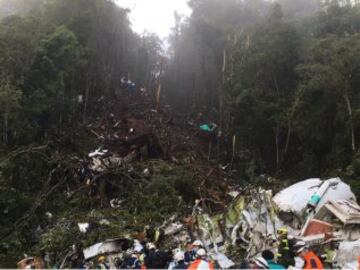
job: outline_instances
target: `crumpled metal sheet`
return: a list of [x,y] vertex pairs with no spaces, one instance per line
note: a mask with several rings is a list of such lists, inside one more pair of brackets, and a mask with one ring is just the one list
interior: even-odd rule
[[[280,211],[291,213],[293,214],[303,222],[305,221],[306,216],[305,211],[313,195],[317,193],[321,189],[320,199],[317,203],[315,209],[315,213],[325,204],[330,200],[343,200],[341,199],[350,200],[355,200],[355,196],[351,190],[350,186],[345,183],[339,178],[334,178],[323,181],[318,178],[313,178],[303,181],[299,182],[287,188],[282,190],[273,197],[274,204],[276,204]],[[320,187],[324,185],[327,186],[326,189]]]
[[335,265],[343,269],[358,269],[358,258],[360,255],[360,240],[356,241],[345,241],[340,243],[339,248],[336,252],[336,254],[334,260]]
[[123,251],[129,248],[130,246],[130,240],[125,238],[120,238],[118,239],[112,239],[99,243],[96,244],[84,249],[83,252],[85,260],[87,260],[102,254],[109,254]]
[[[269,246],[272,239],[275,239],[276,233],[276,228],[280,226],[280,222],[276,215],[272,200],[272,192],[260,189],[253,192],[251,196],[240,196],[236,197],[224,213],[213,216],[206,214],[198,215],[197,219],[200,237],[204,242],[206,246],[213,245],[215,250],[218,251],[218,245],[225,242],[225,246],[229,244],[235,245],[240,239],[240,245],[247,249],[249,254],[255,253]],[[221,227],[223,225],[223,231]]]

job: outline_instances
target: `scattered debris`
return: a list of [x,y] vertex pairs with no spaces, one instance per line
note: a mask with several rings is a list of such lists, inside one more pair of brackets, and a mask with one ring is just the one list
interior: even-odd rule
[[104,255],[102,254],[109,255],[119,253],[128,250],[131,246],[131,240],[130,240],[126,238],[119,238],[115,239],[110,239],[100,243],[98,243],[87,248],[83,250],[83,253],[85,260],[88,260],[95,257],[99,255]]
[[90,227],[90,224],[88,223],[78,223],[78,225],[80,232],[85,233],[87,232]]
[[309,219],[306,223],[302,231],[301,235],[303,236],[307,236],[321,234],[327,234],[332,235],[333,231],[333,225],[330,225],[332,224],[320,220],[314,219]]
[[52,219],[53,217],[52,213],[48,212],[46,212],[45,215],[46,215],[48,219]]
[[314,211],[315,213],[326,203],[330,200],[355,200],[355,196],[352,192],[349,185],[346,184],[338,178],[334,178],[323,181],[317,178],[314,178],[299,182],[283,190],[274,196],[273,200],[280,211],[279,216],[285,223],[291,225],[292,227],[299,228],[305,222],[309,212]]
[[115,198],[113,199],[111,199],[110,202],[110,206],[113,208],[121,208],[123,201],[123,200]]
[[103,156],[107,154],[108,152],[108,150],[99,148],[100,149],[97,149],[93,152],[89,153],[88,157],[89,156],[91,158],[98,156]]
[[340,220],[344,225],[356,224],[360,225],[360,206],[354,202],[347,200],[341,200],[335,201],[331,200],[325,204],[318,212],[315,216],[316,217],[323,220],[325,219],[329,219],[333,216],[334,216]]
[[37,257],[27,257],[17,263],[17,268],[20,269],[44,269],[46,268],[45,263],[41,258]]
[[218,252],[219,253],[212,254],[211,257],[214,260],[218,263],[221,269],[228,269],[234,266],[236,264],[233,261],[228,258],[225,254]]
[[341,242],[335,256],[334,261],[334,265],[342,269],[352,269],[356,270],[359,269],[360,245],[360,240],[356,241],[347,241]]
[[99,224],[102,225],[108,225],[109,226],[111,224],[109,220],[105,219],[101,219],[103,220],[100,220]]

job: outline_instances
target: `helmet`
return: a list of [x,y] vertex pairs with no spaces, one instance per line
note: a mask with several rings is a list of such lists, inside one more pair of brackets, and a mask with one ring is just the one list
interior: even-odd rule
[[140,247],[136,247],[135,249],[134,247],[133,254],[141,254],[142,253],[142,249]]
[[105,261],[106,259],[106,257],[105,256],[101,256],[98,258],[98,262],[100,262],[100,263]]
[[193,246],[203,246],[203,244],[200,240],[196,240],[193,242]]
[[254,263],[262,269],[269,269],[269,266],[267,262],[264,258],[260,257],[254,259]]
[[306,248],[307,248],[307,244],[303,241],[298,241],[294,246],[295,253],[297,254],[301,252]]
[[286,235],[288,233],[288,229],[286,227],[282,227],[278,229],[277,232],[278,235]]
[[202,248],[198,250],[196,254],[197,256],[201,257],[202,256],[206,256],[206,252],[205,249]]
[[149,250],[154,249],[156,249],[156,247],[154,243],[149,243],[148,242],[147,247]]
[[180,251],[178,251],[174,256],[174,260],[177,262],[184,260],[185,256],[184,258],[184,252]]

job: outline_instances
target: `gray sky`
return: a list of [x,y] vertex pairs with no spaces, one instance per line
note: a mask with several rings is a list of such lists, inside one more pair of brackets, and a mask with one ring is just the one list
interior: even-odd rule
[[178,11],[178,13],[185,15],[189,15],[191,11],[187,5],[188,0],[116,0],[119,6],[131,8],[131,12],[130,17],[134,31],[141,34],[145,30],[149,32],[153,32],[157,34],[162,38],[166,37],[169,34],[170,30],[174,25],[174,11]]

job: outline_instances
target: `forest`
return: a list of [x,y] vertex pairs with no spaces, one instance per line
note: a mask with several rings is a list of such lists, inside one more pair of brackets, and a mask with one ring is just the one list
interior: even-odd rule
[[[42,256],[49,252],[51,264],[59,266],[75,239],[84,246],[127,232],[141,231],[146,224],[158,225],[176,213],[186,214],[199,196],[207,196],[221,200],[225,177],[232,185],[247,186],[264,184],[264,178],[271,178],[274,190],[299,180],[315,177],[339,177],[349,184],[356,195],[360,197],[360,2],[348,0],[190,0],[188,4],[192,11],[189,17],[174,14],[176,23],[168,39],[162,40],[154,33],[134,33],[129,18],[130,11],[109,0],[1,0],[0,6],[0,267],[12,267],[27,253]],[[148,153],[141,153],[129,165],[99,174],[92,189],[88,192],[81,172],[89,152],[95,150],[100,142],[107,147],[107,135],[115,137],[115,117],[123,127],[142,131]],[[192,138],[198,124],[215,123],[221,134],[212,148],[201,138]],[[87,235],[79,235],[76,224],[80,220],[91,221],[108,218],[112,224],[105,228],[97,227]],[[124,159],[132,146],[111,141],[114,151]],[[136,83],[133,94],[122,87],[124,77]],[[123,206],[115,209],[108,202],[118,193]],[[204,192],[200,184],[214,178]],[[143,118],[150,130],[138,123]],[[187,140],[188,145],[175,143]]]

